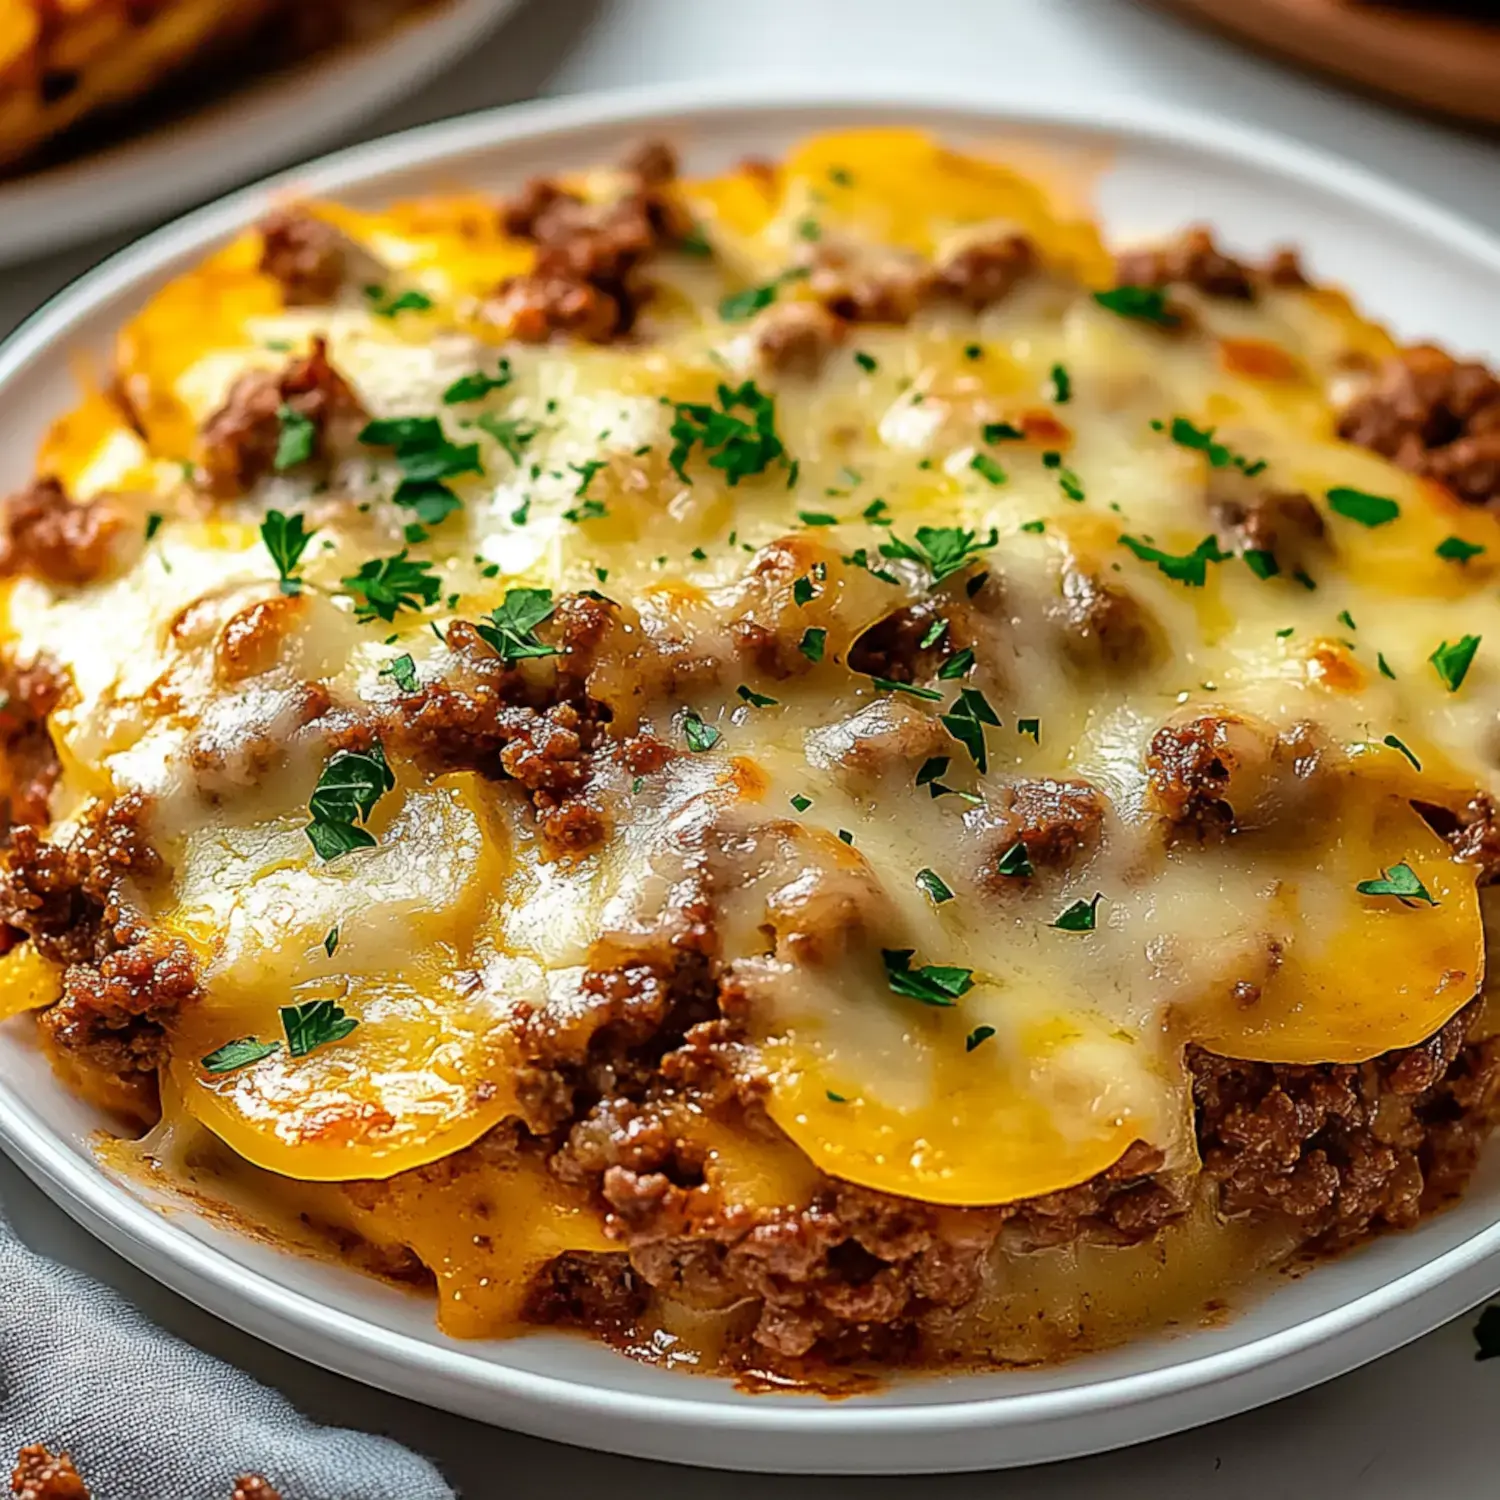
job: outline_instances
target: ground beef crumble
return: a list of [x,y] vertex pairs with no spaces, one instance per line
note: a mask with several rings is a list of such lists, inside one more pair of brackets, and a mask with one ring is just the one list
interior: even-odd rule
[[286,407],[312,425],[312,461],[324,464],[350,445],[367,416],[356,394],[329,361],[326,339],[314,336],[308,354],[291,360],[281,372],[253,371],[238,378],[228,392],[224,405],[207,419],[202,429],[197,473],[201,484],[216,498],[228,499],[243,495],[273,471],[282,432],[281,408]]
[[0,848],[7,847],[17,824],[39,829],[48,822],[50,797],[61,769],[58,754],[47,727],[47,716],[61,703],[68,690],[67,680],[44,659],[22,666],[0,654]]
[[1345,407],[1339,418],[1339,436],[1370,449],[1410,471],[1438,481],[1467,503],[1500,507],[1500,378],[1480,363],[1459,361],[1437,348],[1424,345],[1405,350],[1386,363],[1369,386]]
[[622,164],[626,187],[612,203],[592,204],[551,178],[534,179],[501,210],[506,233],[535,242],[537,253],[533,269],[502,281],[487,305],[487,315],[524,343],[543,343],[559,335],[602,344],[629,333],[651,289],[639,270],[650,255],[681,242],[693,227],[675,192],[676,157],[667,145],[655,141],[640,148]]
[[55,585],[70,587],[85,584],[108,573],[114,564],[125,519],[114,497],[102,496],[87,502],[74,501],[56,477],[36,477],[26,488],[6,498],[0,510],[0,575],[27,574]]
[[259,224],[263,247],[259,269],[280,283],[286,307],[323,306],[334,301],[343,288],[348,275],[349,243],[334,226],[302,208],[291,206],[275,210]]

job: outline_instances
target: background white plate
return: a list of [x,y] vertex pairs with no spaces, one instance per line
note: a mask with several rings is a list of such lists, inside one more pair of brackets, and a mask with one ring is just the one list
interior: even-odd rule
[[232,89],[222,101],[175,116],[113,146],[16,178],[0,177],[0,266],[115,228],[140,223],[191,204],[329,142],[332,137],[423,84],[445,65],[466,53],[519,2],[515,0],[455,0],[432,16],[411,21],[382,36]]
[[[510,1343],[454,1343],[436,1333],[429,1302],[231,1234],[179,1208],[163,1213],[100,1172],[88,1147],[99,1120],[55,1082],[21,1025],[0,1028],[0,1141],[54,1198],[127,1258],[222,1317],[305,1358],[410,1397],[546,1437],[623,1453],[744,1469],[819,1472],[927,1472],[1007,1466],[1091,1452],[1167,1433],[1279,1397],[1353,1367],[1421,1334],[1500,1288],[1500,1151],[1491,1157],[1463,1204],[1408,1234],[1389,1236],[1297,1280],[1280,1281],[1224,1326],[1158,1337],[1050,1369],[901,1381],[880,1394],[833,1403],[810,1397],[744,1397],[724,1382],[646,1369],[580,1338],[545,1333]],[[1021,135],[1056,147],[1110,147],[1113,163],[1099,184],[1099,206],[1113,234],[1151,234],[1197,218],[1215,222],[1231,245],[1254,253],[1291,238],[1303,244],[1314,274],[1345,283],[1407,337],[1436,336],[1457,348],[1500,359],[1500,245],[1438,209],[1347,166],[1283,141],[1193,116],[1130,109],[1118,119],[1064,107],[1018,111],[888,89],[841,98],[805,90],[740,92],[720,86],[538,104],[440,124],[352,150],[198,212],[110,261],[41,312],[0,351],[0,491],[26,477],[29,453],[46,422],[71,400],[76,357],[105,355],[114,329],[160,284],[255,217],[286,183],[370,202],[419,190],[436,178],[504,189],[531,173],[615,157],[630,138],[661,132],[680,144],[692,171],[715,169],[748,152],[776,153],[805,132],[858,123],[916,122],[962,145]]]

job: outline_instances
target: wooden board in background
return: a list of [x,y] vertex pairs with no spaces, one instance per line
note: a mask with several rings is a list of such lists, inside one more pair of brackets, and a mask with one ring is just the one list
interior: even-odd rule
[[1493,21],[1364,3],[1359,0],[1160,0],[1169,8],[1201,19],[1273,53],[1430,110],[1500,127],[1500,4],[1495,4]]

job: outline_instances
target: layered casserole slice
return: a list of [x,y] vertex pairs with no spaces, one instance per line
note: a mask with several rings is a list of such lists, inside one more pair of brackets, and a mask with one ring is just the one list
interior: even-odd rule
[[157,1175],[375,1272],[435,1287],[444,1329],[484,1337],[543,1322],[583,1325],[648,1358],[787,1381],[899,1365],[1036,1361],[1204,1315],[1264,1268],[1415,1221],[1461,1189],[1493,1116],[1496,1050],[1485,1000],[1484,888],[1500,865],[1494,797],[1500,681],[1500,383],[1481,366],[1394,342],[1284,253],[1251,265],[1201,231],[1119,254],[1027,177],[907,130],[828,135],[710,181],[682,182],[665,147],[512,196],[438,196],[377,211],[293,202],[157,294],[120,335],[114,367],[51,432],[5,517],[3,998],[74,1087],[145,1136],[131,1151]]

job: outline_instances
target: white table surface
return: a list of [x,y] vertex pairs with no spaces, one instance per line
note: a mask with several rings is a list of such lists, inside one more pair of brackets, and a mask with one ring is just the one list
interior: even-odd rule
[[[539,95],[660,81],[795,72],[953,82],[1002,97],[1143,98],[1186,105],[1257,123],[1351,157],[1500,231],[1500,138],[1469,135],[1326,87],[1121,0],[714,0],[533,0],[525,11],[455,72],[379,120],[369,134],[464,110]],[[1500,1418],[1500,1362],[1476,1364],[1468,1316],[1360,1372],[1260,1411],[1133,1450],[1030,1471],[933,1479],[779,1479],[718,1475],[602,1456],[500,1432],[335,1378],[239,1333],[158,1287],[93,1241],[0,1158],[0,1200],[28,1241],[114,1284],[166,1327],[258,1375],[322,1421],[386,1432],[433,1457],[465,1500],[589,1491],[619,1483],[626,1497],[680,1500],[707,1492],[727,1500],[853,1500],[961,1500],[1004,1493],[1034,1500],[1264,1500],[1266,1494],[1364,1500],[1461,1500],[1500,1493],[1495,1430]],[[1,333],[118,241],[50,257],[0,276]]]

